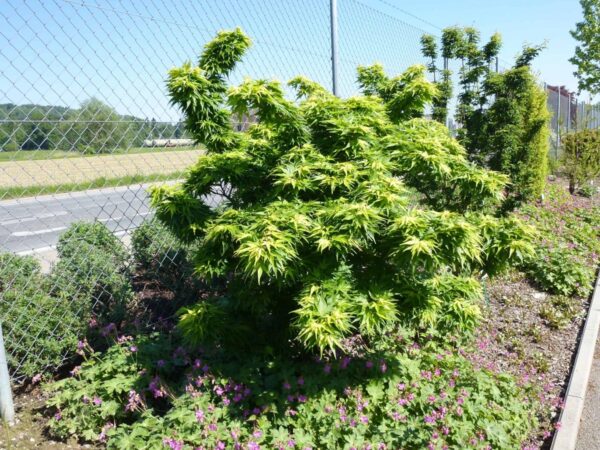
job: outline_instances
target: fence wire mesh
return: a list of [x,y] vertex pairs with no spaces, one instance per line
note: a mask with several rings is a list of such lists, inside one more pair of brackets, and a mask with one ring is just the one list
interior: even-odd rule
[[[284,82],[301,73],[331,89],[330,21],[328,0],[286,1],[206,0],[140,1],[132,0],[8,0],[0,3],[0,210],[0,313],[13,380],[20,381],[46,370],[55,370],[69,358],[91,327],[104,320],[104,332],[122,301],[136,303],[133,289],[145,246],[160,249],[143,261],[157,274],[167,265],[179,264],[186,250],[162,232],[147,238],[142,230],[152,217],[147,190],[153,183],[174,182],[204,153],[186,134],[179,111],[170,106],[165,87],[166,71],[186,60],[196,60],[203,45],[220,30],[241,27],[255,43],[244,60],[229,78],[233,85],[245,77],[274,78]],[[347,0],[339,4],[340,49],[339,90],[344,97],[356,93],[356,65],[382,62],[390,73],[399,73],[411,64],[422,62],[418,44],[423,31],[358,0]],[[119,239],[111,243],[99,227],[105,228]],[[210,200],[215,206],[219,201],[218,189]]]
[[[4,0],[0,5],[0,314],[13,379],[17,382],[58,367],[74,354],[78,342],[92,328],[103,324],[104,333],[123,303],[140,306],[140,296],[134,289],[140,268],[151,272],[165,284],[188,283],[164,276],[170,266],[179,277],[185,277],[186,249],[153,224],[147,189],[151,184],[176,182],[204,151],[187,136],[179,111],[171,106],[165,90],[166,71],[186,60],[196,61],[203,45],[222,29],[242,28],[253,40],[254,46],[229,79],[235,85],[245,76],[286,80],[302,74],[331,89],[330,0],[283,1],[279,0],[171,0]],[[381,62],[389,74],[398,74],[415,63],[426,63],[420,52],[420,37],[426,32],[396,16],[405,12],[390,3],[365,0],[338,1],[339,35],[339,91],[343,97],[357,93],[356,66]],[[577,103],[571,114],[581,117],[584,111],[592,111],[591,123],[599,124],[600,111]],[[557,131],[565,114],[561,108],[553,122]],[[208,201],[216,207],[220,200],[218,187]],[[158,304],[159,316],[168,309]],[[549,106],[556,103],[550,94]]]

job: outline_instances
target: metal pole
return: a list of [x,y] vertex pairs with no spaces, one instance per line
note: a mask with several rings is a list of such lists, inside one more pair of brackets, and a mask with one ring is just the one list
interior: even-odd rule
[[339,95],[338,82],[338,31],[337,8],[337,0],[330,0],[331,42],[331,52],[332,74],[332,88],[333,94],[337,96]]
[[556,159],[558,159],[558,151],[560,144],[560,109],[561,105],[560,101],[561,93],[561,89],[560,84],[558,87],[557,106],[556,135],[555,160]]
[[496,55],[495,60],[495,72],[498,73],[499,73],[499,59]]
[[2,325],[0,322],[0,415],[4,421],[11,425],[14,423],[14,407],[11,388],[4,343],[2,332]]
[[568,96],[568,101],[567,120],[567,124],[566,128],[567,134],[570,130],[571,124],[571,94],[569,91]]

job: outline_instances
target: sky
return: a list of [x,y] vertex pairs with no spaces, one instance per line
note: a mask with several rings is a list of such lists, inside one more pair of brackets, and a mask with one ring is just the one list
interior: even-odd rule
[[[238,83],[246,76],[278,79],[284,82],[301,73],[331,88],[329,0],[1,0],[0,5],[0,103],[30,103],[76,107],[90,97],[96,97],[115,108],[117,112],[160,121],[176,121],[181,114],[169,104],[165,86],[168,70],[188,59],[196,62],[203,45],[219,30],[240,26],[253,40],[253,46],[231,77],[231,83]],[[568,32],[582,16],[577,0],[511,0],[495,1],[455,0],[410,2],[402,0],[338,0],[339,30],[340,90],[343,97],[357,92],[355,81],[356,66],[381,62],[390,75],[396,75],[412,64],[424,62],[419,49],[419,38],[425,32],[439,35],[441,28],[451,25],[473,25],[480,29],[484,40],[497,30],[503,34],[502,61],[508,66],[525,42],[537,44],[547,40],[548,47],[533,65],[543,81],[576,89],[573,68],[567,60],[572,56],[575,44]]]

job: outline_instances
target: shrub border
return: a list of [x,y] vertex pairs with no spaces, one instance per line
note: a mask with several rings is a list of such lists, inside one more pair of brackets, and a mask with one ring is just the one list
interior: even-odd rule
[[581,419],[584,407],[587,388],[594,358],[595,349],[600,327],[600,273],[598,273],[587,316],[578,348],[574,364],[565,396],[565,405],[560,417],[561,426],[555,433],[552,444],[551,450],[572,450],[576,448]]

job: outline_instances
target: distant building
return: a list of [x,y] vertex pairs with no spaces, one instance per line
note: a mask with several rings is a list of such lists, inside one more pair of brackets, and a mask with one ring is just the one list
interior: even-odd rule
[[174,139],[147,139],[143,141],[143,147],[176,147],[191,146],[196,142],[192,139],[178,139],[172,138]]

